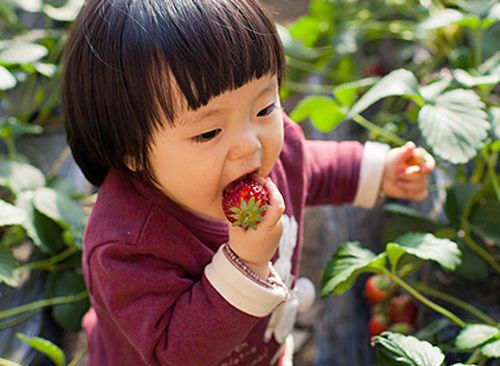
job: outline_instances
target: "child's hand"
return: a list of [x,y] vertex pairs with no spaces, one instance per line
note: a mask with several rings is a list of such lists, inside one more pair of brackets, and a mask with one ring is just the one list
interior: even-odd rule
[[283,197],[273,182],[269,179],[259,178],[261,183],[264,185],[268,192],[269,203],[263,220],[257,224],[257,228],[246,230],[240,227],[229,224],[229,246],[239,257],[245,263],[260,276],[265,279],[269,273],[268,263],[271,259],[278,248],[284,225],[283,219],[283,215],[285,207]]
[[403,146],[398,148],[394,148],[389,151],[385,165],[384,174],[382,184],[382,191],[389,197],[413,200],[417,201],[424,200],[428,195],[428,187],[427,178],[430,173],[435,167],[435,159],[422,148],[417,148],[413,142],[408,142]]

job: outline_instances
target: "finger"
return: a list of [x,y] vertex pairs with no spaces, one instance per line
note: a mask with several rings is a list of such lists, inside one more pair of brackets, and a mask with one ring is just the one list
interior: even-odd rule
[[401,147],[402,151],[398,158],[398,163],[403,163],[405,162],[412,157],[414,151],[416,147],[415,143],[411,141],[408,141]]
[[284,200],[281,194],[275,184],[268,178],[266,180],[265,187],[268,193],[269,202],[264,219],[261,223],[262,224],[270,226],[275,225],[280,219],[284,212],[285,208]]

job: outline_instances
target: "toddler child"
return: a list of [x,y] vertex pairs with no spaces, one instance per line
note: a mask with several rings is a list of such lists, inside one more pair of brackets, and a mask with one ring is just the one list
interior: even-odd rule
[[[305,205],[354,203],[368,208],[374,205],[380,192],[398,198],[423,199],[427,196],[427,176],[433,167],[433,160],[409,170],[405,164],[416,151],[413,142],[391,150],[385,145],[344,142],[306,141],[299,127],[283,113],[278,95],[285,68],[284,54],[274,24],[257,0],[88,0],[74,23],[65,54],[63,96],[63,108],[69,144],[75,159],[89,181],[101,188],[84,234],[83,271],[92,306],[83,321],[88,340],[90,366],[162,365],[179,366],[244,365],[289,365],[293,346],[289,337],[297,309],[306,309],[312,300],[309,283],[297,279]],[[247,230],[227,224],[222,208],[223,191],[230,183],[250,175],[262,183],[269,193],[269,205],[262,222]]]

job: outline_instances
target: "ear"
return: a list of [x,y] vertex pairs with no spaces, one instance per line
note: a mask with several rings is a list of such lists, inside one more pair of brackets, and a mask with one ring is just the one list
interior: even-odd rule
[[132,157],[128,155],[124,158],[124,163],[127,168],[131,171],[134,172],[139,172],[141,169],[142,171],[140,164]]

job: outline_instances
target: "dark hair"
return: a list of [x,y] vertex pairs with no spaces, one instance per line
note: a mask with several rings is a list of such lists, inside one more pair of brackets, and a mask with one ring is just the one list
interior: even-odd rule
[[147,161],[152,133],[166,123],[172,124],[179,106],[179,91],[183,96],[188,107],[194,110],[208,103],[210,99],[226,91],[233,90],[256,78],[269,74],[276,75],[281,86],[285,67],[283,50],[274,24],[258,0],[89,0],[84,6],[74,23],[65,53],[63,88],[63,111],[69,145],[76,161],[89,181],[98,187],[111,167],[130,171],[129,166],[139,167],[137,174],[150,183],[155,182]]

